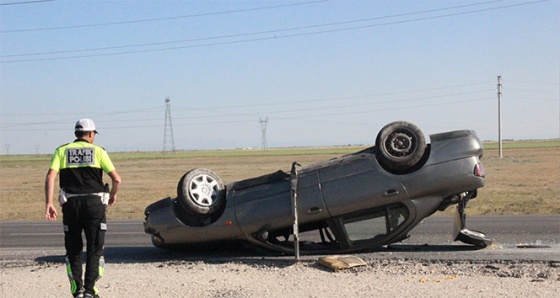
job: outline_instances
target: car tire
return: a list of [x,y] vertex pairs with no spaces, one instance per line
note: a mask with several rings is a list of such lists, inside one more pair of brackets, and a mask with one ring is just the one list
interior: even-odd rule
[[376,141],[377,154],[380,164],[389,171],[396,173],[401,173],[411,170],[422,158],[426,149],[426,143],[425,138],[421,130],[415,125],[411,123],[403,121],[396,121],[388,124],[380,130],[377,136]]
[[202,216],[210,215],[219,210],[225,204],[225,189],[222,180],[215,174],[209,170],[200,168],[196,168],[189,171],[183,175],[178,184],[177,191],[178,195],[177,199],[184,208],[195,215]]

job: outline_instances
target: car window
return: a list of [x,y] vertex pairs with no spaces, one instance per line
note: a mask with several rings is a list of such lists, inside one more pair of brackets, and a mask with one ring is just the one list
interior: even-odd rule
[[353,242],[364,240],[371,240],[383,238],[394,231],[404,223],[409,216],[409,212],[406,206],[402,204],[396,204],[394,205],[386,206],[349,216],[343,217],[343,224],[347,234],[348,239]]

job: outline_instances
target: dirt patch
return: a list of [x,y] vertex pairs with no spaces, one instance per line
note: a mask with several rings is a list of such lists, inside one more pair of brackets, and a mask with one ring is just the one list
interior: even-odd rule
[[[502,297],[557,297],[560,292],[560,264],[553,262],[474,262],[428,261],[393,259],[389,260],[366,259],[367,265],[334,272],[310,260],[297,263],[285,260],[255,260],[248,263],[232,259],[219,261],[190,261],[186,260],[136,264],[107,264],[105,276],[97,283],[102,297],[285,297],[289,295],[295,297],[424,297],[479,297],[483,296]],[[59,263],[20,262],[0,262],[0,297],[26,297],[41,293],[41,297],[60,297],[69,296],[69,286],[66,279],[64,266]]]
[[[108,211],[108,219],[143,219],[143,211],[147,205],[165,197],[175,197],[177,184],[182,175],[190,169],[198,167],[207,168],[218,174],[223,181],[227,183],[274,172],[279,169],[289,171],[292,161],[297,161],[303,165],[307,165],[355,152],[362,148],[345,147],[341,148],[264,150],[244,151],[179,152],[174,154],[148,153],[123,153],[111,154],[123,181],[123,186],[118,198],[117,204]],[[560,214],[560,147],[544,147],[542,148],[520,148],[504,149],[503,158],[498,158],[497,149],[487,149],[482,160],[487,172],[487,182],[485,187],[479,190],[479,197],[468,205],[468,215],[485,214]],[[40,220],[44,218],[44,181],[51,156],[39,155],[37,156],[0,156],[0,220]]]

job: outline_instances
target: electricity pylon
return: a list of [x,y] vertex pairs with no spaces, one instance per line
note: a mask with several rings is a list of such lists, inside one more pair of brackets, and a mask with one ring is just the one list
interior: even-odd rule
[[268,117],[263,120],[264,119],[260,119],[261,129],[261,149],[263,149],[263,150],[267,148],[267,140],[266,133],[268,121]]
[[165,102],[166,106],[165,119],[164,131],[163,150],[163,154],[167,151],[175,152],[175,147],[174,142],[172,125],[170,107],[170,99],[166,97]]

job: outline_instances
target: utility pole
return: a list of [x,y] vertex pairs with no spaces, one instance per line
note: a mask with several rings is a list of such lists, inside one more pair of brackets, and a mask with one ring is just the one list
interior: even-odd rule
[[498,100],[498,134],[499,158],[502,158],[502,126],[501,111],[501,107],[502,87],[502,81],[501,76],[497,76],[498,82],[498,86],[497,84],[498,90],[498,94],[497,92]]
[[170,107],[170,99],[167,97],[165,100],[166,107],[165,118],[164,132],[163,149],[163,154],[167,151],[172,151],[174,154],[175,150],[175,147],[174,142],[172,125]]
[[260,118],[261,130],[261,149],[263,149],[263,150],[267,148],[267,142],[266,133],[268,121],[268,117],[264,120]]

